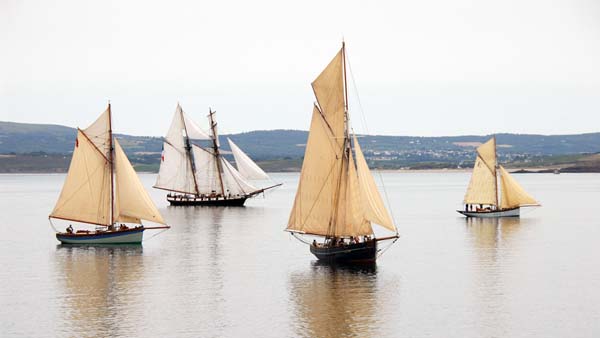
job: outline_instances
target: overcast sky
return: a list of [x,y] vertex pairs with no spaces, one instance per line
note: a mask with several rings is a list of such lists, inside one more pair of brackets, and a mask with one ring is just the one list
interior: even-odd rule
[[104,110],[108,99],[113,103],[114,130],[123,133],[160,136],[165,133],[178,101],[193,118],[205,126],[209,106],[216,110],[222,133],[267,129],[308,129],[314,99],[310,83],[340,48],[342,37],[346,40],[349,60],[368,127],[364,127],[353,84],[349,105],[356,132],[395,135],[440,135],[485,134],[499,132],[558,134],[600,131],[600,2],[596,0],[541,0],[467,1],[429,0],[413,1],[283,1],[279,0],[225,1],[174,1],[0,0],[0,120],[56,124],[85,127]]

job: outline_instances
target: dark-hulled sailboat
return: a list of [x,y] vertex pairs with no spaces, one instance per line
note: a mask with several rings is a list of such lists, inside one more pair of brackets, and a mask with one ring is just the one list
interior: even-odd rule
[[[214,119],[215,112],[209,110],[210,133],[206,133],[191,120],[178,104],[169,130],[164,140],[159,173],[154,188],[170,191],[166,198],[171,205],[239,206],[243,206],[246,200],[281,184],[278,184],[264,188],[256,188],[248,181],[256,179],[269,179],[268,175],[238,147],[232,141],[228,139],[236,163],[237,169],[232,166],[221,154],[217,131],[217,124]],[[207,140],[210,146],[205,147],[192,143],[192,140]]]
[[[541,205],[522,188],[516,180],[502,166],[498,164],[496,148],[496,140],[495,136],[477,148],[477,156],[473,170],[472,176],[464,198],[465,210],[456,210],[460,213],[468,217],[496,218],[497,217],[520,217],[520,207],[533,206]],[[498,178],[501,183],[501,190],[498,186]]]
[[[56,237],[60,242],[70,244],[141,244],[144,231],[150,229],[165,229],[169,228],[144,188],[116,138],[113,143],[110,103],[105,112],[91,125],[85,129],[78,129],[71,163],[59,198],[49,218],[63,220],[97,226],[95,230],[74,229],[70,223],[66,232],[57,232]],[[142,224],[142,220],[163,224],[164,226],[147,227]]]
[[[399,236],[396,228],[384,204],[355,135],[351,137],[346,84],[346,71],[345,44],[325,69],[312,84],[317,102],[314,106],[309,134],[298,188],[286,231],[303,238],[314,237],[309,249],[318,259],[331,262],[372,262],[376,260],[378,251],[378,242],[384,240],[396,240]],[[375,238],[372,223],[377,224],[395,233],[391,236]]]

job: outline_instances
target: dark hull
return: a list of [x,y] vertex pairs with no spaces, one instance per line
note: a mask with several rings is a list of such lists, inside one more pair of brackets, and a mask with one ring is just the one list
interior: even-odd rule
[[57,240],[64,244],[139,244],[142,242],[143,234],[145,228],[141,227],[125,230],[82,233],[57,233],[56,236]]
[[220,199],[208,199],[180,198],[166,197],[169,203],[174,206],[239,206],[243,206],[247,198],[247,197],[236,198]]
[[326,262],[353,263],[365,263],[374,262],[377,257],[377,242],[374,240],[367,241],[369,242],[333,247],[314,246],[311,244],[310,249],[311,253],[315,255],[320,260]]

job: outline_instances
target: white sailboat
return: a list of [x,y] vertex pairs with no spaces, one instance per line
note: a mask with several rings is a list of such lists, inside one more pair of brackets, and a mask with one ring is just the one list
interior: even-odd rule
[[[356,136],[350,134],[351,130],[348,110],[345,47],[344,43],[340,50],[333,59],[312,84],[317,101],[313,109],[311,124],[297,192],[286,230],[297,236],[309,235],[317,238],[310,245],[310,251],[320,260],[332,262],[372,262],[376,260],[378,242],[384,240],[397,240],[398,233],[379,193]],[[373,223],[394,233],[390,236],[375,238]]]
[[[111,116],[111,108],[110,103],[105,112],[91,125],[85,129],[78,129],[72,160],[59,198],[49,218],[52,224],[52,219],[57,219],[97,226],[96,230],[77,230],[70,224],[65,232],[57,232],[56,237],[61,243],[78,244],[106,244],[141,243],[144,231],[150,229],[165,229],[169,228],[144,188],[116,138],[113,144]],[[146,227],[142,224],[142,220],[165,225],[163,226]]]
[[[486,218],[505,217],[520,217],[520,207],[537,206],[541,205],[522,188],[514,178],[497,162],[496,143],[495,135],[494,137],[477,148],[477,155],[471,179],[464,199],[465,209],[456,211],[468,217],[482,217]],[[501,183],[501,192],[498,186],[498,178]]]
[[[169,130],[164,140],[160,168],[156,183],[153,187],[169,191],[167,199],[171,205],[243,206],[245,200],[282,184],[278,184],[264,188],[257,188],[248,180],[263,179],[269,179],[268,175],[255,163],[232,141],[228,139],[236,163],[237,169],[222,156],[217,133],[217,125],[214,119],[215,112],[209,110],[210,133],[206,133],[191,120],[178,104]],[[210,147],[203,147],[193,143],[192,140],[209,140]]]

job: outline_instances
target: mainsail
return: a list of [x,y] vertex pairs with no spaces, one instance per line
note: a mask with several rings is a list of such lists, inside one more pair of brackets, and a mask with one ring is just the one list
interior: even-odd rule
[[340,237],[369,235],[373,234],[371,222],[381,225],[389,230],[396,231],[378,192],[356,138],[354,140],[354,149],[358,158],[354,161],[350,136],[345,88],[345,77],[344,46],[312,84],[318,104],[314,106],[312,117],[299,184],[294,203],[287,226],[288,231],[315,235]]
[[498,205],[497,195],[496,164],[495,138],[493,138],[489,141],[477,148],[477,157],[470,182],[464,199],[464,203],[469,204],[475,204]]

